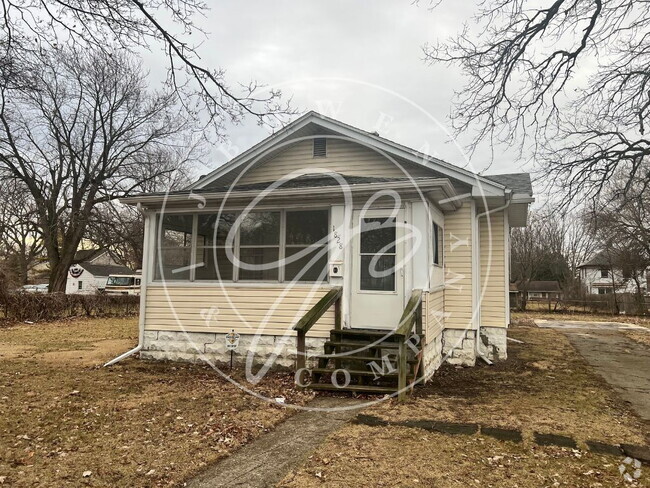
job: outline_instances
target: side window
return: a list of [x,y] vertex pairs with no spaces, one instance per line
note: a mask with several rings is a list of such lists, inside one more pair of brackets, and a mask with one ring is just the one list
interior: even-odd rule
[[442,233],[440,227],[434,222],[433,224],[432,241],[433,263],[436,265],[441,265],[442,259]]
[[82,290],[83,288],[83,281],[79,281],[78,284],[78,290]]

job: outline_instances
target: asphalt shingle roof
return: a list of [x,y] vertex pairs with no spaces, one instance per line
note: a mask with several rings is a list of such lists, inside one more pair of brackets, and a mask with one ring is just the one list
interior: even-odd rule
[[97,265],[83,262],[85,263],[79,263],[78,265],[88,272],[94,276],[108,276],[112,274],[133,274],[133,271],[127,267],[118,265]]
[[533,194],[532,182],[529,173],[512,173],[510,174],[484,175],[484,177],[503,185],[517,193],[525,193],[532,196]]

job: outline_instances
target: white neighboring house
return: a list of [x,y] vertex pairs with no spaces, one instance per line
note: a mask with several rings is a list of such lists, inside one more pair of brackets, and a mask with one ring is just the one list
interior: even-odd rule
[[66,294],[95,294],[104,290],[109,275],[114,274],[130,274],[133,272],[129,268],[116,264],[110,257],[108,252],[96,250],[79,251],[75,257],[76,260],[91,256],[90,259],[85,259],[70,267],[68,274],[66,286]]
[[[635,281],[622,270],[618,268],[613,268],[610,264],[605,253],[601,252],[590,260],[578,266],[581,283],[585,286],[587,294],[593,294],[602,295],[611,293],[615,286],[616,293],[637,293],[637,287]],[[649,285],[650,279],[650,267],[640,272],[639,278],[641,282],[641,289],[642,293],[647,294],[650,289]]]

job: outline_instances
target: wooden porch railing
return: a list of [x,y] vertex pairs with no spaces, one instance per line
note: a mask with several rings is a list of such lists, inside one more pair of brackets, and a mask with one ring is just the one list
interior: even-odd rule
[[410,298],[405,308],[394,335],[398,338],[398,401],[404,401],[406,397],[407,381],[407,367],[408,369],[407,356],[408,353],[406,344],[415,325],[415,331],[420,337],[422,333],[422,318],[421,307],[423,291],[420,289],[413,290]]
[[335,330],[341,330],[341,300],[343,289],[342,287],[334,287],[324,296],[295,324],[293,328],[297,333],[297,347],[296,370],[298,371],[306,367],[305,341],[307,333],[311,328],[324,314],[333,304],[335,307]]

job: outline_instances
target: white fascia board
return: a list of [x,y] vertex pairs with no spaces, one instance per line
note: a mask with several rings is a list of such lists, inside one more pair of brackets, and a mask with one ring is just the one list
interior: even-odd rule
[[[434,188],[441,188],[450,198],[455,195],[454,189],[447,178],[431,178],[426,180],[418,180],[416,188],[411,181],[366,183],[350,185],[351,193],[364,192],[376,192],[389,186],[393,190],[407,190],[420,191],[424,193]],[[138,203],[143,206],[177,202],[189,202],[190,193],[159,194],[148,194],[120,199],[120,203],[133,205]],[[315,187],[276,189],[272,191],[273,197],[295,197],[312,195],[317,196],[323,196],[332,191],[340,192],[341,187],[337,185]],[[254,190],[204,192],[195,194],[207,199],[221,199],[225,198],[236,199],[254,198],[259,196],[262,190]],[[195,199],[192,204],[196,205]]]

